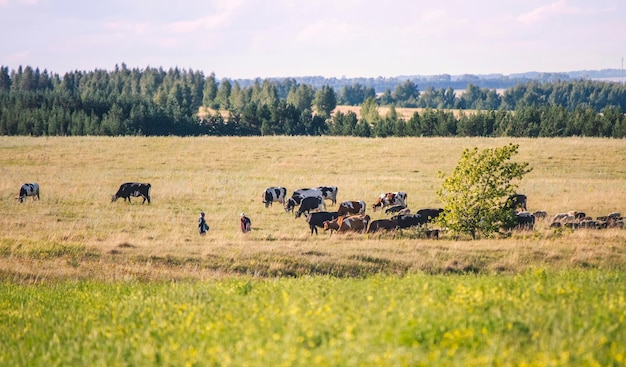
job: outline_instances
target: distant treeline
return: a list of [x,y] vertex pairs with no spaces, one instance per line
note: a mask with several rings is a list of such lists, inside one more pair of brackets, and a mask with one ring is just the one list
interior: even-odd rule
[[[112,71],[101,70],[69,72],[62,76],[28,66],[9,71],[8,67],[0,66],[0,135],[24,135],[43,136],[66,135],[309,135],[347,135],[369,137],[408,136],[473,136],[560,137],[569,136],[626,137],[626,124],[623,113],[626,109],[626,90],[622,83],[585,80],[519,83],[503,92],[468,84],[463,93],[456,93],[452,87],[444,88],[427,87],[422,91],[414,81],[408,79],[378,94],[374,87],[356,83],[343,85],[338,91],[330,85],[315,87],[292,78],[255,80],[245,85],[228,78],[217,80],[214,74],[206,76],[202,72],[175,68],[166,71],[161,68],[129,69],[123,64]],[[398,115],[394,107],[424,107],[421,113],[416,112],[407,120]],[[333,113],[337,105],[360,106],[360,117],[353,113]],[[392,106],[385,116],[379,115],[378,106]],[[465,110],[455,116],[449,109]]]

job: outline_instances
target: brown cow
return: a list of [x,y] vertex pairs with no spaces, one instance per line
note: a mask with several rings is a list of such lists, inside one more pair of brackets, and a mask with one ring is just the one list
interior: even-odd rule
[[364,214],[366,209],[366,203],[363,201],[345,201],[339,204],[338,212],[340,216],[351,215]]
[[330,229],[332,234],[333,229],[339,233],[351,231],[360,232],[366,232],[370,219],[370,215],[356,215],[354,216],[347,216],[349,217],[341,216],[334,220],[324,222],[324,230],[326,231]]
[[380,194],[372,206],[374,212],[376,209],[381,208],[381,209],[391,205],[402,205],[406,206],[406,202],[407,194],[401,191],[399,192],[391,192]]

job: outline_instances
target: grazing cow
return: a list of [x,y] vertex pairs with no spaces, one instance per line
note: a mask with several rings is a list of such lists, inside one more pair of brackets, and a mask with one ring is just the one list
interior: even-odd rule
[[374,233],[380,230],[390,231],[395,229],[396,228],[398,223],[397,218],[392,218],[394,219],[385,219],[375,220],[371,222],[370,221],[369,227],[367,231],[367,233]]
[[547,212],[545,211],[536,211],[532,213],[535,218],[538,219],[545,219],[547,216]]
[[314,189],[318,190],[322,192],[322,197],[326,200],[330,200],[333,206],[334,205],[335,205],[337,201],[337,197],[338,189],[336,186],[319,186]]
[[151,183],[146,183],[128,182],[122,184],[119,188],[116,194],[112,196],[112,202],[116,201],[119,198],[124,198],[124,201],[128,200],[130,204],[131,202],[130,197],[143,197],[142,205],[147,200],[150,205],[150,193]]
[[324,222],[331,221],[339,217],[338,212],[328,212],[325,211],[321,212],[314,212],[307,215],[306,220],[310,227],[311,231],[311,236],[315,230],[316,236],[318,233],[317,227],[324,228]]
[[568,211],[570,212],[555,214],[553,218],[552,219],[551,224],[557,223],[557,222],[562,224],[569,223],[581,220],[587,216],[584,212],[572,211]]
[[444,210],[445,209],[440,208],[432,209],[428,208],[430,209],[421,209],[416,212],[421,216],[421,217],[426,219],[427,223],[429,223],[435,218],[439,216]]
[[285,210],[288,212],[293,212],[294,208],[298,205],[300,205],[302,200],[307,197],[319,197],[323,198],[323,194],[322,191],[317,189],[303,188],[304,189],[299,189],[294,192],[291,197],[287,201],[285,205]]
[[512,194],[507,200],[507,206],[510,208],[514,210],[519,209],[522,211],[526,211],[527,205],[527,196],[523,194]]
[[391,218],[396,219],[398,223],[397,228],[401,229],[405,228],[409,228],[415,226],[420,226],[427,223],[427,219],[418,214],[411,215],[397,215]]
[[331,229],[331,235],[334,228],[338,233],[340,233],[352,231],[357,232],[364,232],[367,230],[370,219],[370,215],[355,215],[357,216],[341,217],[341,216],[336,219],[332,221],[328,221],[324,222],[324,230]]
[[366,210],[366,203],[363,201],[345,201],[340,204],[338,209],[339,215],[343,216],[351,214],[355,215],[356,214],[364,214]]
[[378,208],[384,208],[388,206],[395,205],[402,205],[406,206],[407,193],[399,191],[401,192],[392,192],[384,193],[380,194],[376,201],[372,206],[374,212]]
[[298,210],[295,215],[296,218],[299,218],[305,211],[307,214],[312,210],[325,210],[325,206],[324,201],[321,197],[307,197],[302,199],[300,206]]
[[522,211],[524,212],[520,212],[516,213],[516,224],[517,222],[516,228],[523,230],[532,230],[534,229],[535,219],[534,215],[526,211]]
[[262,196],[263,203],[265,204],[265,208],[267,208],[275,202],[278,202],[285,205],[285,200],[287,191],[285,187],[271,187],[266,189]]
[[25,198],[29,196],[32,196],[34,201],[36,196],[37,200],[40,200],[40,195],[39,184],[37,183],[26,183],[21,186],[18,199],[21,204]]
[[397,213],[404,209],[406,209],[406,206],[404,205],[395,205],[391,206],[385,210],[385,214],[390,214]]

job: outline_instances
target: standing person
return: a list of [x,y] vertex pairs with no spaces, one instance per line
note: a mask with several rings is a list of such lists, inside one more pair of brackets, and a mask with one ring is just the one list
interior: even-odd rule
[[241,227],[242,232],[245,233],[249,232],[251,229],[251,222],[250,218],[247,217],[243,211],[240,215]]
[[207,223],[206,224],[205,213],[203,212],[201,212],[198,221],[199,234],[204,236],[209,229],[209,227]]

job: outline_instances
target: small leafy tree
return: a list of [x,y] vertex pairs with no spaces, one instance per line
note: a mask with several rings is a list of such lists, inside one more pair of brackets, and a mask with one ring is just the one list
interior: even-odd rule
[[475,240],[478,234],[488,238],[502,226],[509,225],[514,218],[512,210],[507,205],[508,198],[515,193],[517,186],[512,180],[521,180],[523,176],[531,170],[526,162],[520,163],[511,162],[511,157],[518,153],[518,145],[510,144],[499,148],[479,150],[476,147],[464,150],[455,169],[451,175],[446,177],[443,173],[439,173],[440,178],[444,179],[443,183],[437,194],[444,206],[444,212],[439,216],[438,220],[441,225],[447,227],[453,234],[469,234]]

